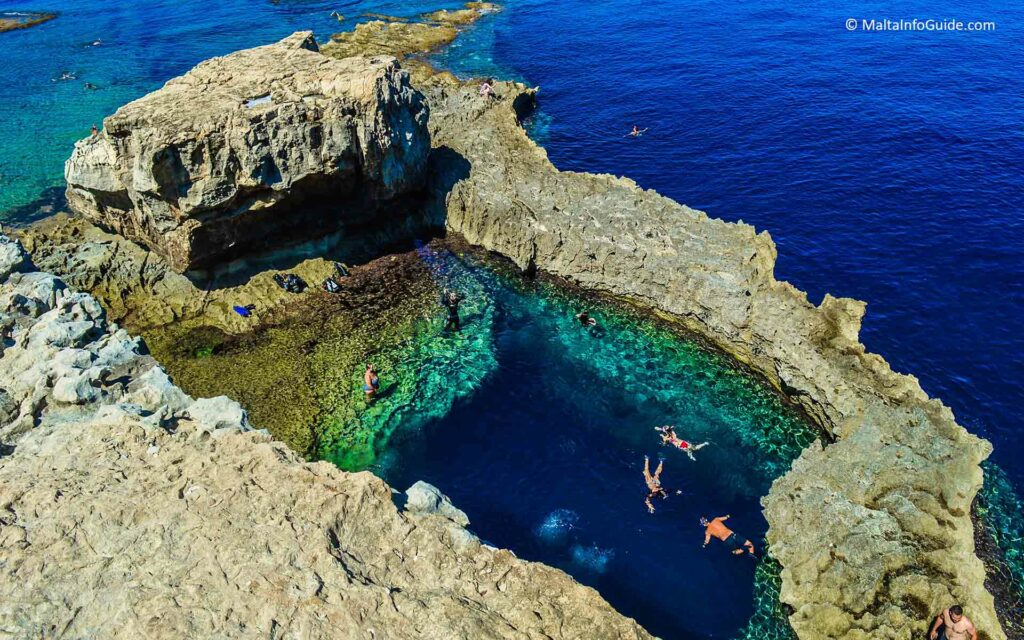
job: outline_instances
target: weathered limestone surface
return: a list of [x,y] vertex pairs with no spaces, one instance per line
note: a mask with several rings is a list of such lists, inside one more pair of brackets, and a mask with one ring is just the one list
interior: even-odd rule
[[497,85],[498,101],[488,102],[471,87],[438,81],[422,86],[431,108],[431,131],[436,150],[431,166],[432,186],[450,231],[513,259],[524,269],[541,269],[667,314],[710,339],[774,383],[838,440],[835,445],[807,450],[764,500],[772,552],[784,567],[781,599],[796,608],[790,619],[801,640],[919,637],[933,612],[960,601],[987,638],[1004,639],[990,594],[984,589],[985,567],[975,554],[969,508],[983,480],[979,463],[989,455],[991,446],[960,427],[948,407],[924,394],[915,377],[894,373],[882,357],[868,353],[857,338],[866,304],[827,295],[820,305],[810,304],[805,293],[773,277],[776,249],[769,235],[744,224],[728,224],[642,188],[626,178],[558,171],[517,123],[517,113],[533,100],[533,91],[507,82]]
[[336,231],[341,225],[370,225],[386,203],[421,186],[429,146],[424,103],[394,59],[382,56],[341,60],[321,56],[310,32],[299,32],[277,43],[208,60],[155,92],[126,105],[104,121],[103,131],[78,142],[65,170],[69,206],[86,217],[157,251],[179,272],[208,265],[252,247],[293,237],[314,237]]
[[617,614],[594,590],[581,586],[564,573],[483,545],[464,528],[467,518],[433,487],[418,482],[409,497],[416,509],[401,513],[394,505],[391,488],[370,473],[347,474],[327,463],[307,464],[264,432],[250,430],[244,410],[226,397],[194,400],[175,387],[135,338],[105,320],[102,308],[89,294],[71,292],[50,274],[32,271],[16,243],[0,238],[0,294],[0,312],[5,338],[0,369],[0,529],[0,638],[151,638],[649,638],[636,623]]
[[[915,378],[895,373],[881,357],[867,353],[858,336],[865,303],[827,295],[820,305],[811,304],[804,293],[774,278],[775,248],[769,236],[746,225],[721,222],[639,187],[628,179],[557,171],[517,124],[517,116],[531,104],[534,92],[517,84],[498,83],[499,100],[487,101],[448,74],[431,75],[420,62],[415,80],[430,107],[433,150],[428,168],[433,217],[445,216],[449,230],[464,235],[469,241],[507,255],[525,269],[542,269],[666,314],[707,337],[776,384],[834,437],[835,443],[807,450],[764,500],[773,555],[783,564],[782,600],[794,607],[791,622],[801,639],[919,638],[931,614],[954,601],[961,602],[986,638],[1003,640],[990,595],[984,589],[984,567],[975,553],[969,508],[983,479],[979,465],[991,448],[958,425],[949,409],[924,394]],[[408,54],[410,37],[435,42],[417,31],[403,29],[398,52],[387,49],[387,23],[356,33],[367,42],[337,39],[338,56],[373,44],[374,54]],[[443,508],[443,501],[426,490],[416,500]]]

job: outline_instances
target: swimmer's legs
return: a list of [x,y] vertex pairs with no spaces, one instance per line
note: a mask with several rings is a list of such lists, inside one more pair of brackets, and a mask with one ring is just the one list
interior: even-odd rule
[[694,461],[697,460],[693,454],[697,451],[707,446],[710,442],[704,442],[699,444],[689,446],[685,451],[689,458]]

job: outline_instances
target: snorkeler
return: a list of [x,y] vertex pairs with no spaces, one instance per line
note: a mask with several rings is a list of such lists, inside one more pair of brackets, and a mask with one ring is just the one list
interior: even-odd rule
[[364,376],[364,391],[367,404],[372,403],[376,393],[379,388],[379,378],[372,363],[368,363]]
[[705,442],[695,445],[677,436],[672,426],[661,426],[654,429],[661,434],[662,444],[673,446],[683,451],[691,460],[696,461],[694,453],[708,445],[710,442]]
[[723,524],[725,520],[729,519],[729,515],[713,518],[710,522],[703,515],[700,519],[700,523],[705,529],[705,537],[703,545],[705,549],[713,536],[731,546],[733,555],[742,555],[744,551],[748,552],[751,556],[755,556],[755,550],[753,544],[748,540],[744,540],[741,545],[740,539],[736,533]]
[[588,311],[583,311],[575,315],[576,319],[578,319],[582,326],[587,327],[593,327],[597,326],[597,320],[593,318],[589,315]]
[[459,312],[459,305],[462,301],[462,297],[457,292],[445,289],[442,298],[442,305],[446,307],[448,315],[443,331],[453,330],[459,333],[461,326]]
[[664,460],[660,460],[658,466],[653,475],[650,473],[649,464],[649,457],[645,455],[644,468],[644,476],[649,492],[645,499],[645,503],[650,513],[654,513],[655,509],[650,500],[655,497],[667,498],[668,494],[662,486],[660,480],[660,475],[663,469],[664,464]]

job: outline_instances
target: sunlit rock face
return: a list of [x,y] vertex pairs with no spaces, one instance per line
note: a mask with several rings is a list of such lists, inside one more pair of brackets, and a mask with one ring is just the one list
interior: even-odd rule
[[371,225],[391,201],[421,187],[430,144],[425,103],[394,58],[383,56],[337,60],[322,55],[309,32],[299,32],[277,43],[205,61],[157,91],[124,106],[105,120],[103,130],[78,142],[65,168],[68,203],[75,211],[162,254],[177,272],[205,267],[248,250],[289,239],[306,239],[348,227]]

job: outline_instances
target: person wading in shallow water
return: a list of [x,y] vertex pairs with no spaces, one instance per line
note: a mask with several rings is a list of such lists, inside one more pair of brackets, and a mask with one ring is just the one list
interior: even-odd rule
[[649,466],[649,457],[645,455],[644,468],[644,478],[649,491],[645,499],[645,503],[650,513],[654,513],[655,509],[650,499],[656,497],[667,498],[668,494],[662,486],[660,480],[660,475],[663,469],[664,461],[660,460],[658,466],[652,476]]
[[367,404],[372,403],[379,388],[379,378],[372,363],[367,365],[364,375],[364,391]]
[[455,332],[459,332],[461,328],[459,312],[459,305],[462,301],[462,297],[457,292],[445,289],[442,298],[442,303],[446,308],[448,312],[447,320],[444,327],[444,331],[454,330]]
[[738,535],[722,523],[731,517],[728,515],[717,517],[710,521],[705,517],[700,517],[700,523],[705,529],[705,537],[703,545],[706,548],[713,536],[733,547],[732,553],[735,555],[742,555],[745,549],[751,556],[755,556],[755,550],[753,544],[748,540],[744,540],[742,544]]
[[978,640],[977,630],[969,618],[963,615],[963,608],[959,605],[953,605],[936,617],[929,634],[930,640],[974,640]]

